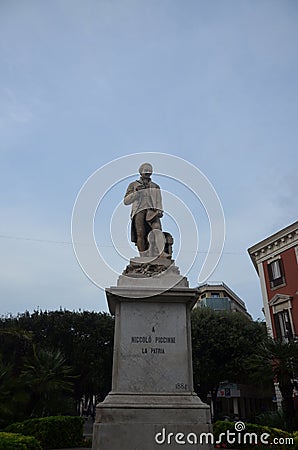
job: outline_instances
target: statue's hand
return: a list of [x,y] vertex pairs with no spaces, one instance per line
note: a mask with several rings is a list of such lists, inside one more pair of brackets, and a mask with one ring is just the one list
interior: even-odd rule
[[158,212],[158,216],[159,218],[163,217],[163,211],[161,210],[157,210]]

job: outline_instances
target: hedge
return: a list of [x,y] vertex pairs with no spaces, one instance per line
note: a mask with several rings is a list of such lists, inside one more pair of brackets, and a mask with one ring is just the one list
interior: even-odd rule
[[12,424],[6,427],[5,431],[12,433],[18,433],[27,436],[34,436],[40,443],[43,448],[46,449],[57,448],[55,449],[63,448],[78,447],[82,445],[83,441],[83,429],[84,419],[76,416],[53,416],[41,418],[31,419]]
[[[220,442],[214,445],[215,448],[237,449],[245,449],[257,447],[258,449],[271,450],[290,450],[294,449],[294,438],[293,434],[287,432],[279,429],[266,426],[247,423],[243,423],[245,428],[241,431],[237,431],[235,422],[219,421],[213,424],[214,440],[218,442],[220,434],[225,433],[221,437]],[[232,444],[227,442],[227,433],[228,429],[230,433],[236,433],[230,437],[230,441],[235,437],[236,441]],[[253,439],[257,438],[257,443],[249,441],[249,434],[253,434]],[[260,436],[264,434],[264,439],[268,440],[268,444],[262,444]],[[279,443],[274,443],[274,439],[279,439]],[[247,433],[245,441],[244,435]],[[243,422],[238,422],[239,424]]]
[[296,431],[293,433],[294,439],[294,450],[298,450],[298,431]]
[[38,440],[31,436],[23,436],[18,434],[5,432],[0,432],[0,450],[43,450]]

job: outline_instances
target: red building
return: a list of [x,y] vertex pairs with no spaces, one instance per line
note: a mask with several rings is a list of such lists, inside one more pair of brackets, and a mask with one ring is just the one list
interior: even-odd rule
[[298,221],[270,236],[248,249],[249,254],[260,278],[261,287],[263,299],[264,312],[268,329],[271,335],[275,338],[279,338],[287,341],[298,338]]

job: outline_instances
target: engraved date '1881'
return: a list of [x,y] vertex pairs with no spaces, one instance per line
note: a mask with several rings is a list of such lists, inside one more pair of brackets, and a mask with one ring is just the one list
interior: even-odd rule
[[176,383],[175,386],[176,390],[186,390],[188,389],[188,385],[184,383]]

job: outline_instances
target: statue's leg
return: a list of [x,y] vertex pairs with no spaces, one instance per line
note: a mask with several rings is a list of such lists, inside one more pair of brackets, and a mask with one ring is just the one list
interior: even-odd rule
[[[150,246],[151,256],[158,256],[162,254],[165,240],[163,233],[155,234],[154,232],[150,234],[151,238],[152,241]],[[151,229],[152,231],[157,230],[161,231],[162,230],[160,218],[156,218],[155,220],[150,223]],[[154,241],[158,238],[158,242]]]
[[146,210],[143,210],[139,212],[134,216],[134,220],[137,237],[137,245],[139,252],[143,252],[147,250],[148,246],[147,238],[146,223],[145,225]]
[[151,225],[151,229],[153,230],[154,229],[162,230],[161,223],[160,219],[158,218],[157,218],[153,221],[152,221],[150,225]]

